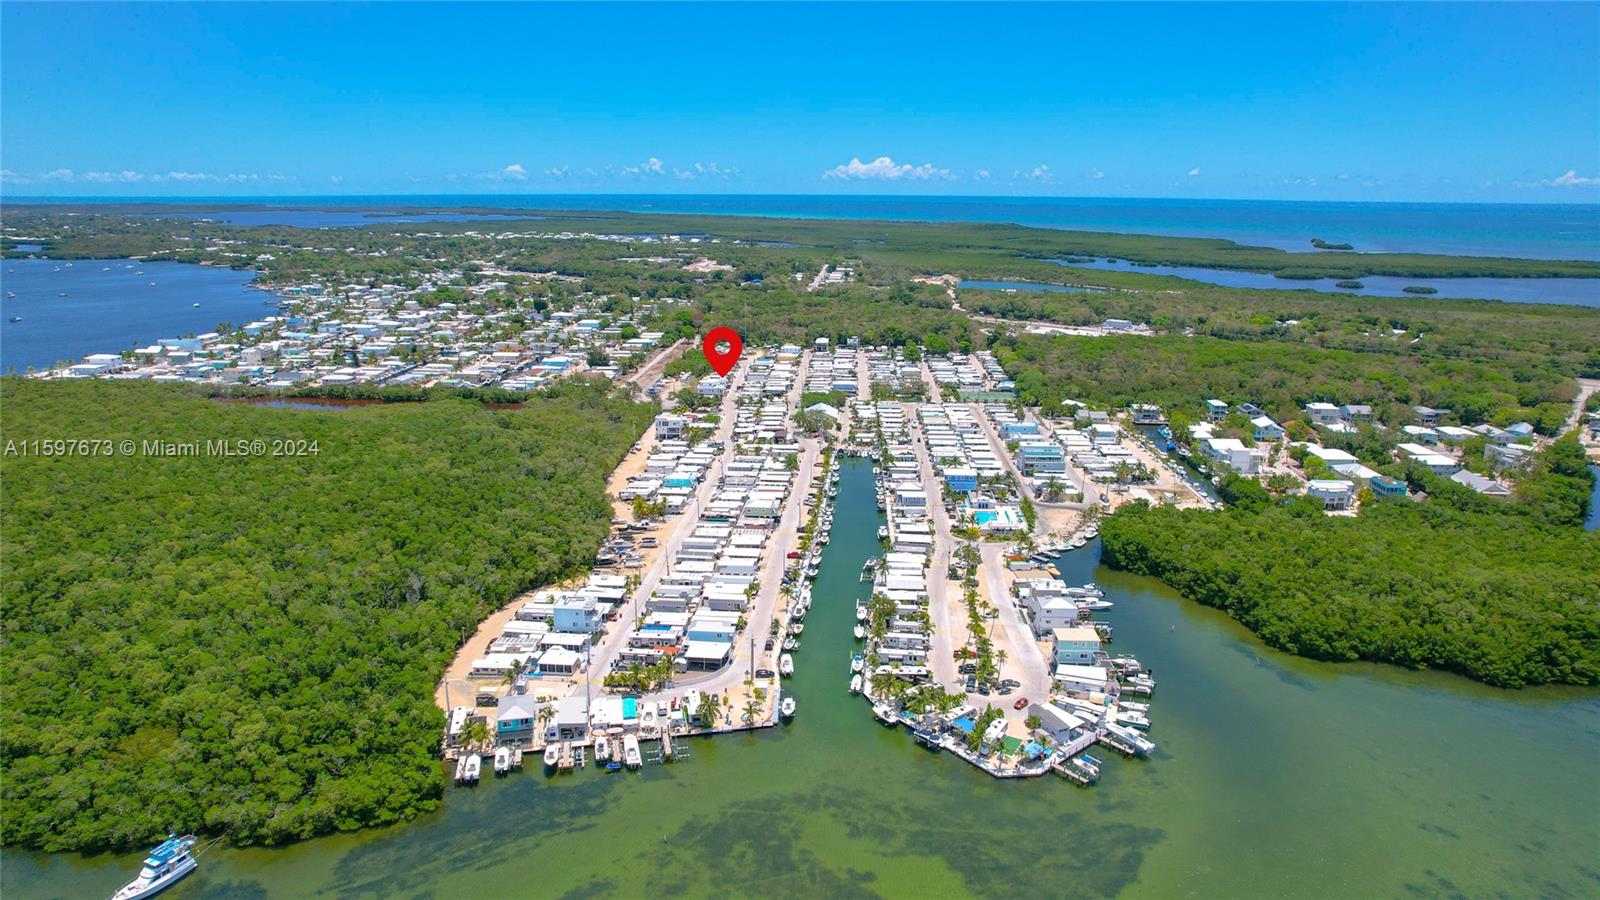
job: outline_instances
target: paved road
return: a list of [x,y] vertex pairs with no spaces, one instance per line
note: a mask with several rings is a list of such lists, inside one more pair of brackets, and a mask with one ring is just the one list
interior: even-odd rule
[[1593,393],[1600,389],[1600,380],[1579,378],[1578,382],[1580,390],[1573,404],[1573,408],[1562,429],[1562,434],[1577,427],[1581,424],[1587,399]]
[[687,338],[680,340],[658,352],[646,364],[627,376],[624,380],[629,385],[647,386],[652,382],[659,378],[667,365],[686,351],[691,343]]
[[[1035,701],[1044,701],[1048,696],[1052,680],[1049,666],[1034,640],[1030,629],[1022,620],[1006,581],[1003,545],[985,542],[981,547],[982,570],[987,581],[989,596],[992,603],[999,609],[998,622],[1004,630],[1010,649],[1004,667],[1006,676],[1023,682],[1018,694]],[[1016,698],[1012,695],[1004,698],[1006,710],[1010,713],[1010,702]]]
[[[741,684],[755,668],[776,668],[776,654],[763,650],[777,606],[787,553],[795,548],[799,529],[809,511],[800,501],[806,494],[819,460],[819,444],[808,438],[802,444],[797,476],[783,513],[765,551],[756,601],[746,613],[747,626],[735,642],[731,664],[716,672],[678,675],[669,688],[651,695],[651,699],[681,696],[691,689],[717,693]],[[680,546],[700,522],[699,512],[714,495],[727,463],[737,451],[731,437],[738,409],[735,399],[749,372],[742,366],[724,401],[716,437],[726,446],[697,489],[695,502],[685,510],[649,571],[645,573],[627,606],[618,632],[609,635],[601,652],[596,655],[589,676],[598,687],[623,645],[624,639],[644,602],[667,571]],[[793,388],[786,399],[791,414],[801,395],[810,353],[801,358]],[[755,665],[751,665],[751,638],[755,638]]]
[[958,591],[951,591],[947,576],[954,545],[949,519],[941,498],[940,482],[934,471],[920,420],[916,415],[917,404],[902,404],[906,411],[923,486],[929,495],[929,509],[935,536],[935,544],[927,576],[930,616],[935,627],[930,652],[930,665],[936,681],[949,689],[957,686],[957,668],[953,656],[951,616],[966,616],[964,600]]
[[[672,527],[650,567],[640,575],[640,583],[621,610],[620,619],[592,653],[587,678],[598,688],[623,646],[626,634],[632,630],[632,623],[642,610],[644,601],[667,573],[683,542],[699,523],[699,512],[714,495],[727,463],[734,452],[732,438],[736,408],[735,399],[738,387],[746,380],[748,366],[740,365],[719,410],[721,418],[714,436],[723,443],[724,449],[707,471],[691,500]],[[583,679],[579,679],[577,690],[582,691]]]

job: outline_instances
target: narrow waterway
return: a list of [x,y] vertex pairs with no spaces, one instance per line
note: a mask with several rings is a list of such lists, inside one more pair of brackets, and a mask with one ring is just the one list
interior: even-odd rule
[[[1162,748],[1151,761],[1127,761],[1109,754],[1100,786],[1083,790],[1056,778],[1001,782],[874,722],[866,705],[846,691],[860,565],[877,550],[870,465],[852,460],[844,466],[835,524],[789,687],[800,708],[793,724],[755,734],[683,741],[689,759],[633,774],[590,771],[548,779],[538,768],[447,793],[443,811],[403,826],[309,841],[283,849],[214,849],[170,896],[532,896],[749,895],[828,897],[881,895],[1200,896],[1592,895],[1597,888],[1593,852],[1600,825],[1589,788],[1600,779],[1600,694],[1565,690],[1501,692],[1442,674],[1308,662],[1269,650],[1224,615],[1181,600],[1157,582],[1099,568],[1097,542],[1062,559],[1068,583],[1100,580],[1117,607],[1104,615],[1116,625],[1115,652],[1133,652],[1157,672],[1152,736]],[[137,857],[5,854],[7,898],[106,896],[137,870]]]
[[1588,514],[1585,524],[1585,530],[1592,530],[1600,529],[1600,465],[1591,465],[1589,468],[1595,479],[1591,493]]

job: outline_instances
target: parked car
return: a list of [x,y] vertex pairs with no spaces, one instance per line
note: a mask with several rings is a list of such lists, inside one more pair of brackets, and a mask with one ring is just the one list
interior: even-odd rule
[[1025,696],[1016,700],[1013,704],[1013,710],[1021,710],[1025,708],[1029,701]]
[[761,678],[770,678],[774,677],[774,671],[763,668],[756,671],[756,677]]
[[775,641],[770,638],[765,642],[765,651],[772,651],[775,646]]
[[965,687],[968,693],[975,692],[977,688],[977,681],[975,676],[968,676]]
[[976,672],[977,666],[973,663],[964,663],[957,667],[960,674],[972,674]]
[[1001,685],[996,692],[1002,696],[1008,695],[1014,692],[1016,689],[1008,685]]

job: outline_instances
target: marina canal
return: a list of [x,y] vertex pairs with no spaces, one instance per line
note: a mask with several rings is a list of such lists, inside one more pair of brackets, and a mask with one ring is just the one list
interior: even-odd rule
[[[1600,779],[1600,696],[1577,690],[1498,691],[1452,676],[1369,665],[1330,666],[1273,652],[1224,615],[1182,600],[1158,582],[1097,567],[1098,541],[1062,558],[1063,578],[1072,585],[1094,580],[1105,588],[1118,641],[1160,674],[1159,753],[1147,762],[1107,756],[1099,786],[1082,790],[1056,777],[996,780],[948,754],[934,754],[874,720],[866,703],[846,691],[861,564],[878,553],[870,461],[846,460],[832,532],[788,692],[799,700],[796,719],[774,729],[676,742],[687,758],[632,774],[588,769],[550,778],[537,767],[469,789],[447,789],[442,810],[401,826],[316,839],[284,848],[212,848],[196,873],[165,896],[400,896],[885,895],[1200,896],[1590,895],[1598,888],[1592,855],[1600,825],[1588,787]],[[138,866],[136,854],[81,856],[6,852],[3,874],[7,898],[106,896]]]

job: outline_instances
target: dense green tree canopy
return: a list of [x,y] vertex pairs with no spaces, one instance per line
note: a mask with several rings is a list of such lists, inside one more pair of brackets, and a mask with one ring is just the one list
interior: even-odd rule
[[605,477],[649,421],[649,408],[608,397],[603,386],[576,382],[531,399],[520,409],[492,411],[480,403],[451,399],[310,412],[207,399],[194,392],[144,383],[7,381],[3,383],[6,441],[68,437],[184,441],[208,438],[317,441],[315,456],[50,458],[14,455],[3,457],[4,672],[0,741],[6,842],[54,849],[143,845],[173,829],[224,831],[240,842],[274,842],[402,819],[434,806],[442,788],[435,753],[441,721],[432,688],[456,647],[484,616],[523,589],[583,571],[608,527]]
[[1600,684],[1600,533],[1580,530],[1592,482],[1577,443],[1569,438],[1552,445],[1511,501],[1495,500],[1417,470],[1411,477],[1431,495],[1429,501],[1383,500],[1368,504],[1356,518],[1328,517],[1307,500],[1274,501],[1252,480],[1233,478],[1223,485],[1231,508],[1221,513],[1134,504],[1101,524],[1106,563],[1163,579],[1189,598],[1227,611],[1275,647],[1319,659],[1384,661],[1410,667],[1449,669],[1502,687],[1549,682]]

